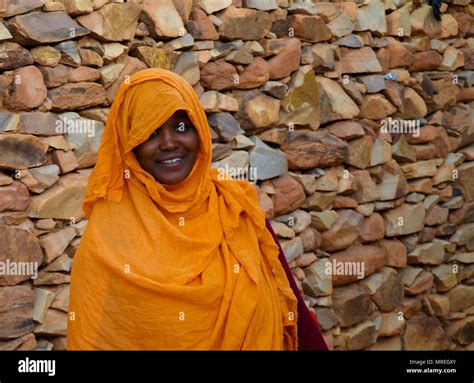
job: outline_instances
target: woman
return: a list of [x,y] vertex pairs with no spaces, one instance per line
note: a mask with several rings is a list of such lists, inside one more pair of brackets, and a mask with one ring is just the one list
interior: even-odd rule
[[[97,163],[91,175],[83,206],[89,221],[74,260],[71,284],[68,331],[68,349],[134,349],[267,350],[326,349],[315,320],[304,305],[298,292],[296,297],[288,280],[294,283],[288,270],[280,263],[284,258],[273,238],[264,212],[259,206],[256,190],[250,182],[223,179],[217,169],[211,168],[211,139],[205,113],[192,87],[180,76],[162,69],[147,69],[137,73],[120,87],[111,109],[99,150]],[[297,335],[300,322],[309,330],[308,338]]]

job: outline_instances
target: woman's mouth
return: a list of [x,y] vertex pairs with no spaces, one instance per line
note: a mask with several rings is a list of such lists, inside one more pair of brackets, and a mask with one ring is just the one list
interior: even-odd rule
[[184,160],[187,157],[175,157],[177,158],[169,159],[170,160],[157,161],[158,165],[162,167],[172,168],[176,168],[181,166],[183,164]]

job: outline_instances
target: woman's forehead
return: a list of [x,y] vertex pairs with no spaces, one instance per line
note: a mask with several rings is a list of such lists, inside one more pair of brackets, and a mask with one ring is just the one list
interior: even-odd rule
[[169,120],[187,120],[189,121],[190,119],[187,112],[184,110],[177,110],[170,118]]

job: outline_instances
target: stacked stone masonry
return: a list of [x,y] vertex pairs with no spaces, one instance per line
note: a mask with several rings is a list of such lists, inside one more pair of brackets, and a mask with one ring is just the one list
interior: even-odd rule
[[135,72],[148,67],[168,68],[184,76],[193,85],[207,113],[213,144],[213,166],[238,171],[257,186],[260,201],[277,234],[308,306],[316,313],[330,349],[474,350],[474,2],[467,0],[443,1],[441,22],[434,18],[431,7],[422,1],[388,0],[334,2],[275,0],[142,0],[126,1],[94,0],[0,0],[0,267],[27,262],[39,262],[38,276],[0,274],[0,349],[65,349],[70,273],[76,251],[87,223],[81,205],[89,174],[94,166],[104,124],[119,85]]

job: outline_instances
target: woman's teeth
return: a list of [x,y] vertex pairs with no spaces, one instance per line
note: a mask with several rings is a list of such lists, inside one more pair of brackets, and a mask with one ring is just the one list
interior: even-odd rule
[[160,163],[165,164],[171,165],[179,163],[184,158],[182,157],[178,157],[180,158],[175,158],[175,159],[159,161]]

